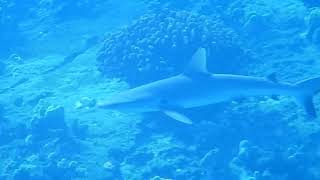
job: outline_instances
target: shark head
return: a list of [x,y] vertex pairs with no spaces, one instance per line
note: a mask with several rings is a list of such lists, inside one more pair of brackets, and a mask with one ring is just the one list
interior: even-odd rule
[[109,99],[103,102],[99,103],[98,102],[98,107],[105,109],[114,110],[116,110],[128,112],[147,112],[158,111],[159,109],[159,100],[150,94],[140,93],[132,92],[132,90],[128,90],[115,95]]
[[178,121],[188,124],[192,124],[192,121],[187,117],[177,111],[177,110],[181,110],[178,106],[174,106],[170,105],[168,101],[153,94],[140,94],[136,92],[132,92],[132,91],[139,90],[139,87],[138,89],[134,89],[123,92],[116,95],[112,98],[102,103],[98,103],[98,107],[105,109],[120,111],[125,112],[150,112],[161,111],[170,117]]

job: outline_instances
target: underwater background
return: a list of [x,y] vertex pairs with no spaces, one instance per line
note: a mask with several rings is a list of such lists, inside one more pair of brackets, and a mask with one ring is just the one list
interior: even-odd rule
[[[0,180],[50,180],[54,179],[135,180],[320,180],[320,118],[310,120],[292,97],[250,97],[192,109],[186,109],[184,113],[194,121],[194,125],[187,125],[171,119],[160,113],[128,113],[104,110],[95,107],[96,102],[123,90],[181,73],[197,48],[205,46],[208,51],[208,70],[213,73],[228,73],[263,77],[276,72],[279,81],[292,83],[320,75],[320,1],[316,0],[148,0],[23,0],[0,0]],[[320,96],[315,96],[316,109],[320,112]]]

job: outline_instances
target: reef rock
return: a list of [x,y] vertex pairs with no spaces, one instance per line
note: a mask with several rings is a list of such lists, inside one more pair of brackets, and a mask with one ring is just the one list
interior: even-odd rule
[[32,119],[30,127],[32,134],[41,139],[49,137],[52,133],[56,135],[58,134],[62,135],[63,134],[65,135],[67,132],[67,126],[65,122],[65,118],[64,109],[62,106],[53,106],[51,105],[47,107],[40,107],[40,108],[35,117]]
[[318,0],[302,0],[303,3],[308,7],[320,7],[320,1]]
[[88,133],[89,126],[86,124],[84,124],[80,123],[78,119],[74,119],[71,124],[70,128],[73,136],[74,136],[81,139],[85,139],[87,137]]
[[[314,150],[316,149],[312,143],[312,146],[306,144],[301,146],[293,145],[286,150],[271,150],[266,150],[260,147],[256,146],[252,144],[247,140],[240,141],[238,155],[234,157],[230,164],[230,168],[238,175],[240,179],[251,179],[249,178],[260,180],[283,179],[279,177],[287,177],[284,179],[308,179],[313,180],[317,179],[314,171],[312,171],[312,162],[317,161],[318,157],[314,155]],[[311,153],[313,155],[309,156]]]

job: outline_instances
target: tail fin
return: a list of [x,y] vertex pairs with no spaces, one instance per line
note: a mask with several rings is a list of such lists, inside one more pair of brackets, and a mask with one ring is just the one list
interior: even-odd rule
[[299,94],[297,98],[301,103],[303,106],[307,114],[310,118],[315,118],[317,117],[315,107],[313,101],[313,96],[318,93],[320,92],[320,77],[315,77],[317,78],[312,78],[298,82],[297,84],[296,82],[297,89],[298,87]]

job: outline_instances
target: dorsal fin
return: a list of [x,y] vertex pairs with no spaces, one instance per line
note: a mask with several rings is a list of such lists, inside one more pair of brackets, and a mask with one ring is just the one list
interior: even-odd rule
[[199,48],[193,55],[191,60],[186,68],[184,73],[186,74],[201,73],[207,73],[206,56],[206,52],[205,48]]

